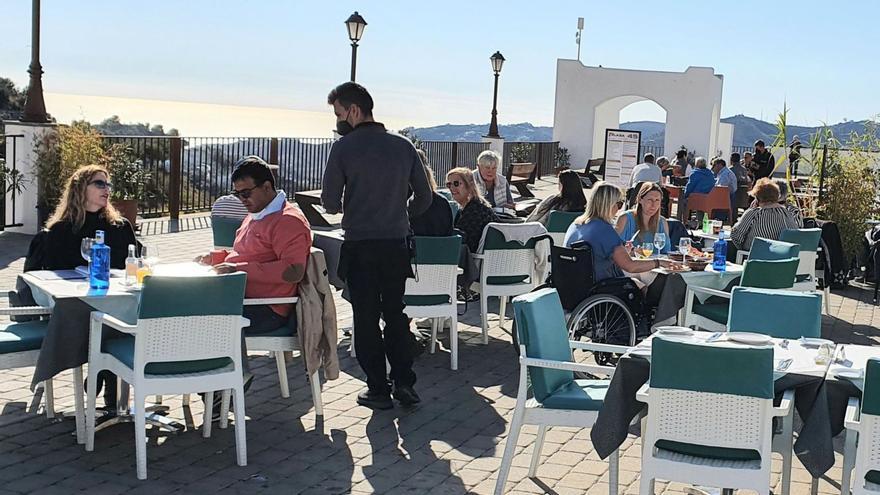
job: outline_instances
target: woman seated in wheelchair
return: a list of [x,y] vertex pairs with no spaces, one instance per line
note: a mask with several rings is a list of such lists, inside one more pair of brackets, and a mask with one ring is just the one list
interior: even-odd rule
[[642,260],[633,259],[627,251],[623,240],[614,227],[615,219],[624,204],[624,194],[617,186],[600,180],[595,186],[585,213],[576,219],[566,232],[564,245],[570,248],[573,244],[583,241],[587,242],[592,249],[596,282],[609,278],[624,277],[624,272],[632,274],[647,272],[658,267],[671,267],[670,262],[658,259]]
[[655,234],[664,234],[666,241],[659,254],[668,254],[670,250],[669,229],[667,219],[660,214],[663,197],[661,187],[655,182],[643,182],[637,194],[635,208],[624,212],[618,217],[615,229],[624,242],[631,241],[634,245],[653,244],[655,240]]

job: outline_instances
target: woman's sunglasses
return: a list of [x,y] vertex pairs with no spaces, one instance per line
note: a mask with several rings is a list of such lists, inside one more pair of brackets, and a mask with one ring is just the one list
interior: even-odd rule
[[453,186],[455,187],[459,187],[462,183],[462,182],[458,180],[453,180],[455,181],[450,181],[446,182],[446,187],[448,188]]
[[88,183],[88,185],[93,185],[100,189],[104,190],[105,189],[112,189],[113,186],[111,182],[106,181],[102,180],[93,180]]

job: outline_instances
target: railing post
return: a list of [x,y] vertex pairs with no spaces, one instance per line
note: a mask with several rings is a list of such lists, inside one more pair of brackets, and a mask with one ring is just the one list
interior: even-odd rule
[[543,143],[536,143],[536,159],[535,157],[536,164],[535,168],[533,172],[533,176],[530,181],[532,184],[543,175],[543,147],[544,149]]
[[171,137],[170,156],[169,199],[170,221],[169,230],[173,232],[178,232],[180,211],[180,199],[182,178],[181,173],[182,155],[183,151],[181,138],[177,137]]
[[268,163],[271,164],[278,165],[278,159],[279,143],[278,138],[273,137],[270,141],[269,154],[269,158]]
[[458,142],[454,141],[452,143],[452,150],[451,154],[452,158],[450,167],[447,171],[458,166]]

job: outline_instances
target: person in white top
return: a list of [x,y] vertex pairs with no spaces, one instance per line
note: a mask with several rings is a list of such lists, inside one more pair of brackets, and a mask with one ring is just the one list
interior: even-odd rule
[[630,186],[633,186],[639,182],[649,182],[660,183],[662,172],[659,166],[655,165],[655,156],[651,153],[646,153],[644,156],[644,162],[633,168],[630,181]]

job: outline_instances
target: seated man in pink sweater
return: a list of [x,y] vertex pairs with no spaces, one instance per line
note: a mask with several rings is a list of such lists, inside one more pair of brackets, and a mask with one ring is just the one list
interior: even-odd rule
[[[249,156],[239,160],[232,175],[234,190],[230,193],[239,198],[249,213],[236,233],[232,251],[228,252],[223,262],[214,265],[214,270],[220,274],[242,271],[247,273],[245,298],[270,298],[289,297],[297,294],[297,285],[302,279],[311,245],[311,233],[309,224],[299,209],[287,202],[285,192],[275,189],[274,178],[266,162],[256,156]],[[292,308],[292,304],[244,306],[243,316],[250,320],[250,326],[243,329],[243,365],[247,376],[249,370],[244,342],[244,335],[264,334],[288,324]],[[210,263],[209,255],[198,260],[204,263]]]

